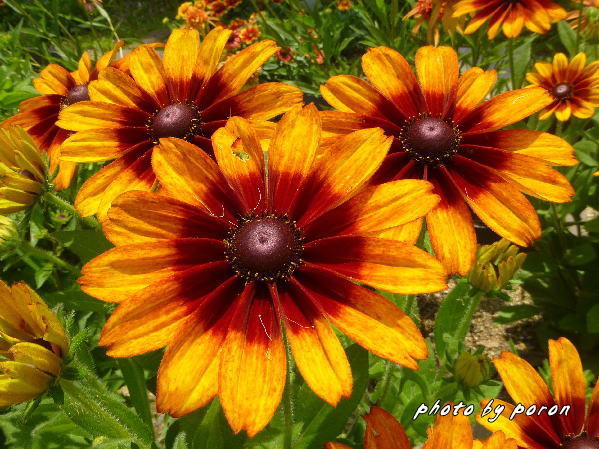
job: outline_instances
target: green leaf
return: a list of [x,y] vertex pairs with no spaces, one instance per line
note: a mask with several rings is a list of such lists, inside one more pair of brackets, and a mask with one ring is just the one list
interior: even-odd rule
[[180,433],[176,438],[174,443],[172,449],[190,449],[190,447],[187,442],[185,433]]
[[595,142],[588,140],[582,140],[573,145],[576,151],[576,155],[579,160],[584,164],[592,167],[596,167],[599,163],[599,145]]
[[435,342],[437,353],[440,358],[444,359],[448,348],[447,342],[452,341],[457,343],[463,341],[468,332],[473,315],[480,301],[481,293],[469,284],[466,278],[462,278],[444,300],[439,309],[436,316],[434,331]]
[[568,23],[564,21],[562,21],[557,24],[558,32],[560,40],[569,53],[570,57],[575,56],[576,52],[576,33]]
[[540,313],[542,311],[537,307],[532,305],[526,304],[519,305],[507,306],[500,310],[494,320],[496,323],[503,324],[507,324],[524,319],[530,318]]
[[[352,396],[348,399],[340,401],[336,408],[324,403],[309,418],[304,420],[306,424],[294,446],[294,449],[310,449],[323,447],[325,443],[333,441],[342,430],[364,395],[368,385],[369,375],[368,351],[355,344],[347,348],[347,355],[351,365],[354,382]],[[308,409],[302,400],[297,400],[302,406],[302,410]]]
[[136,413],[114,398],[114,394],[104,389],[97,380],[88,378],[83,381],[71,381],[61,378],[60,385],[64,393],[64,403],[62,407],[66,415],[75,423],[94,437],[105,437],[110,439],[133,440],[143,449],[150,448],[153,441],[153,433],[139,418]]
[[567,263],[571,266],[580,266],[585,265],[595,260],[597,256],[595,249],[591,243],[583,243],[567,250],[565,254],[565,259]]
[[515,78],[516,86],[518,87],[522,86],[526,74],[528,70],[529,65],[531,62],[531,53],[532,43],[536,37],[534,34],[533,36],[529,38],[521,45],[516,48],[514,54],[514,60]]
[[59,231],[53,234],[57,238],[61,241],[72,251],[80,257],[82,263],[86,263],[97,256],[112,248],[113,246],[104,236],[104,235],[101,231],[91,230],[77,230],[73,231]]
[[128,389],[131,402],[141,418],[148,426],[151,430],[153,428],[152,417],[146,384],[144,371],[137,363],[134,359],[128,358],[121,358],[117,360]]
[[594,334],[599,333],[599,304],[595,304],[592,308],[588,310],[587,315],[587,326],[588,332]]

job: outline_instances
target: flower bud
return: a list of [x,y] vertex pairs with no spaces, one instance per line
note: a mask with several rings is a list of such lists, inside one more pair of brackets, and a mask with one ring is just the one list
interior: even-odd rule
[[470,388],[473,388],[483,383],[489,378],[490,370],[490,360],[485,354],[475,355],[465,352],[457,358],[455,365],[455,375],[459,382]]
[[10,287],[0,280],[0,407],[11,405],[31,400],[45,392],[50,386],[54,378],[58,376],[62,369],[62,361],[69,348],[65,332],[58,319],[50,310],[40,297],[26,283],[20,282]]
[[13,242],[17,240],[18,236],[18,231],[15,222],[11,218],[4,216],[0,216],[0,253],[3,248],[9,248]]
[[527,254],[519,253],[518,247],[511,244],[507,239],[503,239],[490,245],[483,245],[479,247],[477,259],[469,275],[469,281],[475,287],[483,291],[488,292],[501,289],[512,279],[523,264]]

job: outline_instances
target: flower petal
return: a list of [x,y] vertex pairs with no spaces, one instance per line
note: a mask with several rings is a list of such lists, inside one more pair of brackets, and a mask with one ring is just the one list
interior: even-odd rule
[[383,129],[389,134],[401,132],[401,128],[390,122],[383,120],[352,113],[336,111],[319,111],[322,123],[323,138],[328,138],[349,133],[357,130],[369,128],[374,128],[378,127]]
[[574,156],[575,152],[574,148],[565,140],[555,135],[534,130],[520,129],[507,129],[483,134],[466,138],[463,140],[464,144],[470,144],[486,146],[498,148],[541,159],[552,165],[572,166],[577,164],[578,162]]
[[91,82],[88,87],[90,99],[96,102],[110,103],[129,108],[137,109],[141,109],[149,113],[153,113],[157,106],[151,97],[138,87],[132,79],[121,71],[108,66],[98,74],[98,80]]
[[334,407],[342,397],[349,398],[352,390],[352,372],[343,348],[327,320],[315,307],[303,291],[290,284],[289,288],[283,290],[279,289],[279,296],[284,316],[287,337],[298,369],[309,387],[321,398]]
[[438,194],[442,200],[427,216],[426,221],[430,239],[436,256],[445,266],[448,274],[457,273],[464,276],[470,271],[476,255],[477,241],[470,211],[456,188],[441,171],[438,175],[429,177],[435,188],[434,193]]
[[582,431],[585,422],[586,404],[586,382],[580,357],[577,350],[571,342],[564,337],[557,340],[549,340],[549,357],[554,399],[559,406],[570,406],[572,410],[566,415],[559,414],[561,426],[561,436],[578,435]]
[[364,283],[380,289],[395,293],[410,294],[441,291],[447,287],[445,270],[437,260],[424,251],[411,245],[398,241],[358,236],[338,236],[313,241],[304,246],[304,259],[308,265],[334,272],[351,280]]
[[589,435],[596,438],[599,438],[599,381],[597,381],[591,397],[587,419],[586,428]]
[[494,70],[485,71],[475,66],[464,73],[459,80],[456,96],[456,104],[453,119],[456,122],[460,122],[475,108],[482,102],[492,89],[496,82],[498,73]]
[[414,370],[419,369],[416,360],[424,360],[429,353],[426,344],[416,325],[404,312],[387,299],[370,290],[332,274],[304,266],[296,272],[297,285],[309,295],[313,302],[338,329],[362,346],[379,356]]
[[61,160],[65,161],[84,162],[97,162],[109,160],[117,158],[123,155],[136,144],[146,142],[150,143],[146,128],[135,128],[123,127],[119,128],[98,129],[82,131],[76,133],[70,136],[63,144],[61,148]]
[[433,427],[428,432],[428,439],[422,449],[472,449],[473,436],[472,429],[468,418],[461,414],[453,417],[453,413],[445,416],[437,416]]
[[115,245],[123,245],[148,242],[159,239],[194,238],[205,238],[221,240],[225,238],[227,234],[228,224],[222,220],[211,216],[193,206],[170,197],[148,192],[130,191],[121,195],[113,202],[107,218],[103,223],[103,230],[107,238]]
[[411,445],[409,440],[405,431],[397,419],[387,411],[375,406],[370,409],[370,413],[364,416],[364,418],[367,424],[364,443],[365,449],[411,449]]
[[451,47],[440,47],[426,46],[421,48],[416,52],[415,61],[416,69],[424,97],[426,101],[428,112],[435,116],[440,115],[445,116],[448,111],[454,105],[459,73],[459,66],[457,54]]
[[197,63],[195,69],[195,77],[204,83],[210,79],[214,73],[220,61],[227,42],[232,31],[228,29],[220,27],[216,27],[208,33],[201,43]]
[[54,94],[63,96],[67,96],[68,90],[75,86],[75,81],[70,73],[64,68],[56,64],[50,64],[40,72],[40,77],[35,79],[34,80],[34,87],[43,95],[50,95]]
[[112,128],[120,128],[124,126],[131,127],[143,127],[149,118],[148,114],[141,110],[108,103],[89,101],[81,101],[70,106],[60,111],[59,119],[55,124],[64,129],[72,131],[79,131]]
[[175,29],[171,33],[165,47],[164,54],[164,74],[169,90],[169,99],[184,102],[189,99],[192,91],[192,85],[200,81],[193,78],[196,71],[197,61],[200,49],[200,40],[198,31],[194,29]]
[[162,61],[154,49],[143,45],[132,51],[130,58],[130,69],[131,75],[138,85],[161,107],[167,106],[170,102],[167,86],[166,77]]
[[530,87],[506,92],[498,95],[485,102],[470,113],[458,124],[463,131],[463,135],[478,134],[494,131],[517,122],[539,111],[550,104],[554,101],[553,97],[543,88],[539,87]]
[[[246,430],[250,438],[254,436],[266,426],[273,416],[281,400],[286,381],[286,353],[281,332],[279,318],[264,286],[248,284],[235,312],[223,346],[219,377],[219,395],[223,409],[231,427],[235,433]],[[248,379],[260,380],[257,382],[249,382]]]
[[529,246],[540,237],[541,231],[539,220],[536,212],[530,203],[519,191],[516,187],[502,178],[492,169],[457,155],[452,162],[451,174],[447,173],[461,192],[464,199],[472,209],[492,230],[511,241],[521,246]]
[[424,102],[423,96],[413,71],[408,63],[402,55],[396,51],[387,47],[376,47],[368,50],[366,54],[362,57],[362,68],[369,80],[383,95],[394,103],[396,107],[403,115],[404,119],[416,116],[419,112],[423,112]]

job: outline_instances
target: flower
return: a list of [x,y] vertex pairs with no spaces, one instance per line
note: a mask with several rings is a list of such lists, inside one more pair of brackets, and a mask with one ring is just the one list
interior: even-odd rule
[[39,149],[31,137],[21,126],[11,126],[4,128],[0,128],[0,214],[8,214],[27,209],[37,200],[46,182],[47,174],[46,164]]
[[261,121],[266,128],[270,124],[264,121],[283,113],[302,101],[302,94],[299,88],[275,82],[267,83],[240,92],[247,81],[278,49],[273,41],[266,40],[253,44],[230,58],[221,67],[217,67],[231,31],[216,27],[206,37],[200,46],[198,31],[187,29],[174,30],[166,45],[163,59],[151,48],[141,47],[133,51],[130,58],[131,77],[108,67],[90,87],[90,101],[78,103],[61,112],[58,125],[66,129],[78,132],[63,143],[62,160],[81,162],[116,160],[103,168],[86,181],[77,195],[75,205],[84,217],[95,214],[103,217],[115,197],[127,190],[152,190],[156,180],[151,164],[151,152],[161,137],[179,137],[191,141],[208,152],[212,152],[210,137],[232,114]]
[[[507,438],[502,432],[497,432],[485,440],[474,440],[469,419],[462,414],[455,416],[451,412],[449,415],[437,417],[432,428],[428,429],[428,440],[423,444],[423,449],[517,449],[516,441]],[[411,449],[412,447],[405,431],[399,422],[389,413],[375,405],[364,418],[367,424],[364,442],[364,448],[369,449]],[[338,443],[329,443],[325,445],[325,449],[352,449],[345,445]]]
[[57,318],[38,295],[27,284],[20,282],[9,286],[0,279],[0,407],[11,405],[31,400],[46,391],[55,377],[60,374],[62,367],[62,359],[68,351],[68,343],[64,330]]
[[595,107],[599,107],[599,60],[586,66],[586,56],[583,52],[578,54],[569,62],[567,57],[562,53],[558,53],[554,56],[553,64],[546,62],[539,62],[535,64],[536,73],[527,73],[526,78],[532,85],[544,88],[555,100],[541,112],[539,118],[543,120],[549,118],[553,113],[559,121],[567,121],[572,115],[584,119],[594,116]]
[[293,59],[294,53],[291,49],[290,47],[285,47],[280,49],[279,49],[276,54],[277,59],[281,61],[286,63],[290,63]]
[[259,28],[255,26],[248,26],[241,29],[239,33],[239,38],[246,44],[250,44],[256,40],[260,37],[261,32]]
[[337,8],[342,11],[344,11],[348,10],[352,8],[352,4],[350,0],[337,0]]
[[580,27],[580,31],[586,39],[587,39],[591,42],[595,42],[599,41],[599,25],[598,21],[599,11],[599,0],[582,0],[582,10],[579,6],[577,10],[569,11],[566,19],[570,24],[571,27],[576,30]]
[[[507,407],[504,412],[496,421],[491,422],[485,417],[477,417],[478,422],[491,431],[501,430],[509,437],[516,440],[520,448],[531,449],[599,449],[599,381],[595,386],[588,409],[586,405],[586,382],[579,354],[573,344],[566,337],[555,340],[549,340],[549,361],[553,388],[552,393],[543,379],[528,362],[510,352],[503,352],[500,358],[495,359],[494,363],[504,383],[505,388],[514,401],[526,408],[535,405],[538,412],[531,415],[517,414],[513,420],[509,419],[514,409],[513,405],[494,399],[495,404]],[[559,413],[550,416],[548,412],[555,404],[559,410],[566,406],[571,406],[568,414]],[[541,411],[543,405],[546,409]]]
[[430,255],[407,243],[375,238],[376,232],[421,217],[438,201],[427,182],[416,180],[400,181],[362,189],[384,158],[391,142],[380,129],[363,130],[320,145],[319,112],[313,106],[295,107],[280,120],[270,142],[267,167],[255,128],[246,120],[235,116],[212,136],[216,162],[193,144],[174,138],[161,139],[152,156],[157,177],[168,196],[146,192],[127,192],[116,199],[104,223],[104,232],[115,247],[84,266],[80,283],[82,290],[101,300],[120,303],[103,330],[100,344],[107,347],[109,356],[126,357],[168,346],[158,374],[157,405],[159,410],[179,417],[207,404],[217,394],[233,431],[255,435],[270,421],[281,399],[286,377],[286,355],[280,323],[284,324],[296,365],[313,392],[332,405],[351,394],[352,376],[346,356],[328,321],[371,352],[414,370],[427,355],[426,344],[415,324],[394,304],[358,282],[389,291],[408,293],[437,291],[446,287],[444,267]]
[[[344,75],[331,77],[321,88],[322,95],[337,111],[322,111],[323,127],[328,136],[369,127],[382,127],[394,140],[390,153],[373,182],[404,178],[422,178],[431,181],[442,200],[428,216],[426,222],[435,254],[444,262],[449,272],[464,275],[469,272],[476,254],[476,237],[468,205],[488,227],[498,234],[521,246],[528,246],[540,236],[540,224],[535,210],[521,192],[553,202],[568,202],[574,191],[566,178],[549,165],[575,165],[574,150],[566,141],[553,135],[531,130],[501,129],[525,118],[550,104],[554,99],[542,88],[527,88],[503,93],[483,102],[495,83],[497,75],[494,70],[484,71],[478,67],[469,69],[460,77],[456,52],[448,47],[428,47],[419,48],[416,54],[417,79],[406,60],[397,52],[386,47],[371,48],[362,58],[362,65],[370,83],[356,77]],[[414,242],[420,233],[421,222],[415,222],[404,228],[397,237]]]
[[453,17],[453,10],[456,0],[417,0],[414,8],[407,13],[403,18],[404,21],[412,17],[417,17],[418,19],[412,30],[413,34],[417,34],[421,26],[425,21],[427,24],[427,41],[431,44],[438,44],[440,37],[439,24],[443,29],[451,34],[459,27],[460,20]]
[[58,127],[56,123],[60,111],[70,105],[89,99],[88,84],[98,76],[98,72],[112,63],[117,51],[124,43],[119,41],[115,45],[113,49],[99,58],[94,68],[88,53],[84,52],[79,62],[78,69],[71,73],[57,64],[49,64],[33,82],[35,89],[42,95],[21,102],[18,114],[0,123],[0,127],[12,125],[18,125],[24,127],[32,136],[40,149],[47,153],[50,159],[50,170],[53,174],[59,167],[58,173],[54,181],[56,190],[60,190],[68,188],[73,178],[76,165],[72,162],[60,161],[60,147],[70,133]]
[[519,270],[523,264],[526,258],[526,253],[518,253],[518,247],[510,244],[509,240],[503,239],[490,245],[483,245],[479,247],[478,254],[475,262],[469,275],[469,282],[475,287],[483,291],[488,292],[502,289],[514,276]]
[[0,216],[0,251],[3,249],[10,248],[17,241],[18,237],[18,230],[15,223],[11,218],[4,216]]
[[196,6],[190,2],[185,2],[179,6],[178,10],[177,19],[183,19],[190,28],[199,29],[203,27],[207,23],[213,24],[216,17],[213,16],[211,12],[200,6]]
[[489,27],[487,33],[489,39],[494,39],[501,27],[504,35],[509,38],[514,38],[520,35],[523,27],[535,33],[544,34],[551,28],[551,24],[566,18],[567,12],[559,5],[549,0],[459,0],[454,9],[453,17],[460,17],[470,13],[476,13],[464,31],[465,34],[471,34],[478,30],[489,19]]

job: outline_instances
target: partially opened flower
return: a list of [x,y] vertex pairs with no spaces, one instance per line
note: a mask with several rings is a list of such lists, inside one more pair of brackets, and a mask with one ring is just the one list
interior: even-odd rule
[[58,173],[54,181],[56,190],[68,189],[74,175],[76,164],[68,161],[60,161],[60,147],[71,133],[58,127],[56,123],[61,110],[73,104],[89,99],[88,84],[98,76],[98,72],[112,63],[118,49],[122,46],[124,42],[118,42],[113,49],[100,57],[94,66],[88,53],[84,52],[79,62],[78,69],[72,72],[56,64],[49,64],[33,82],[35,89],[42,95],[22,101],[19,107],[20,112],[1,123],[0,127],[15,125],[23,126],[34,139],[39,147],[48,154],[50,161],[50,170],[53,174],[58,167]]
[[[521,192],[552,202],[568,202],[574,192],[566,178],[550,165],[575,165],[574,150],[565,140],[550,134],[526,129],[501,129],[527,117],[550,104],[554,98],[540,87],[509,91],[484,101],[496,82],[497,72],[473,67],[460,76],[456,51],[448,47],[422,47],[416,53],[417,78],[407,62],[398,52],[386,47],[369,49],[362,59],[362,65],[370,83],[355,77],[344,75],[332,77],[321,89],[324,99],[338,111],[322,111],[324,130],[333,135],[370,127],[382,127],[394,140],[390,153],[375,178],[376,182],[405,178],[425,178],[435,185],[435,192],[441,196],[441,202],[427,217],[426,222],[434,251],[450,272],[465,275],[471,268],[476,252],[476,238],[469,207],[494,232],[521,246],[528,246],[540,236],[540,224],[535,210]],[[413,242],[420,233],[421,222],[414,222],[397,236]]]
[[417,19],[416,23],[412,29],[413,34],[417,34],[423,23],[427,23],[427,43],[438,45],[440,37],[440,28],[451,34],[455,32],[459,27],[461,19],[453,17],[453,10],[456,0],[417,0],[414,6],[403,18],[404,21],[413,17]]
[[[449,415],[437,417],[433,426],[428,429],[428,440],[423,444],[423,449],[517,449],[516,441],[506,438],[502,432],[497,432],[487,439],[483,440],[473,440],[472,427],[468,418],[461,414],[454,416],[451,412]],[[389,413],[378,407],[372,407],[369,414],[364,417],[367,424],[364,442],[364,449],[412,449],[408,436],[400,423]],[[348,446],[338,443],[328,443],[324,449],[353,449]]]
[[28,401],[40,395],[49,388],[54,378],[60,374],[62,367],[62,359],[68,351],[68,342],[63,328],[57,318],[38,295],[28,286],[22,282],[9,286],[0,280],[0,407]]
[[84,266],[81,289],[104,301],[120,303],[103,330],[101,341],[112,357],[127,357],[168,346],[158,374],[157,409],[179,417],[207,404],[217,393],[233,431],[246,430],[251,437],[261,430],[273,416],[285,387],[286,355],[280,324],[284,324],[296,365],[313,392],[332,405],[351,394],[352,374],[346,355],[330,323],[375,354],[414,370],[427,355],[427,345],[413,321],[391,302],[360,283],[392,292],[412,293],[438,291],[446,287],[444,270],[440,263],[425,252],[409,244],[374,237],[379,231],[423,216],[438,200],[426,181],[406,180],[365,188],[366,183],[383,160],[391,142],[380,129],[363,130],[344,136],[325,148],[320,145],[321,132],[318,111],[313,105],[288,112],[277,125],[266,162],[254,128],[245,119],[234,117],[212,137],[216,160],[185,140],[164,138],[153,152],[153,166],[165,193],[128,192],[116,198],[104,224],[104,233],[117,246]]
[[546,89],[549,94],[553,96],[554,101],[541,112],[539,118],[543,120],[554,114],[559,121],[567,121],[572,115],[583,119],[592,117],[595,112],[595,108],[599,106],[599,61],[586,65],[586,55],[582,53],[577,54],[570,62],[564,53],[558,53],[554,56],[553,63],[545,62],[539,62],[535,64],[536,73],[527,73],[526,78],[533,86],[538,86]]
[[[595,386],[587,409],[586,399],[587,387],[580,356],[571,342],[564,337],[557,340],[549,340],[549,360],[552,383],[552,393],[542,378],[528,362],[510,352],[503,352],[500,358],[495,359],[494,363],[512,400],[526,409],[535,405],[534,413],[528,415],[521,412],[510,418],[516,406],[494,399],[495,405],[504,405],[506,409],[495,422],[490,422],[487,417],[477,417],[478,422],[491,431],[503,431],[507,436],[516,440],[520,448],[531,449],[599,449],[599,381]],[[565,407],[570,407],[567,413],[562,413]]]
[[476,260],[468,277],[469,282],[475,287],[483,291],[488,292],[501,289],[506,286],[511,279],[515,276],[523,264],[526,258],[526,253],[521,253],[516,245],[512,245],[505,238],[490,245],[482,245],[479,247]]
[[459,0],[454,9],[454,18],[475,13],[465,30],[465,34],[471,34],[478,30],[485,22],[489,22],[487,34],[489,39],[494,39],[501,28],[506,37],[514,38],[520,35],[524,27],[535,33],[543,34],[550,30],[552,24],[566,18],[567,14],[566,10],[556,3],[549,0]]
[[17,212],[29,208],[39,197],[47,180],[47,166],[44,160],[43,155],[29,134],[22,128],[17,125],[4,128],[0,128],[0,214],[7,214]]
[[209,33],[200,46],[199,33],[195,30],[174,30],[166,45],[163,60],[153,49],[143,46],[133,51],[128,62],[132,78],[115,69],[109,68],[100,73],[99,80],[90,84],[90,101],[81,102],[61,112],[59,123],[61,127],[77,132],[64,143],[62,150],[63,161],[94,162],[116,159],[91,177],[80,189],[74,206],[85,216],[96,214],[104,216],[114,198],[123,192],[130,190],[151,190],[157,180],[151,166],[152,150],[160,138],[175,137],[190,141],[211,154],[212,148],[210,137],[232,115],[263,121],[274,117],[302,102],[301,89],[274,81],[241,91],[248,80],[278,49],[273,41],[267,40],[256,43],[234,55],[218,69],[221,56],[231,31],[217,28]]

